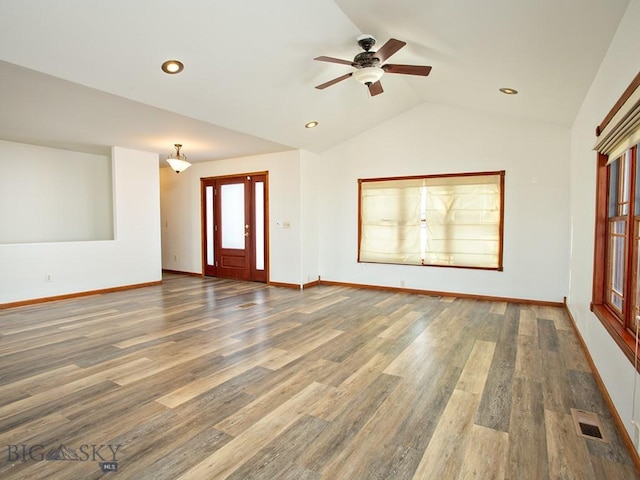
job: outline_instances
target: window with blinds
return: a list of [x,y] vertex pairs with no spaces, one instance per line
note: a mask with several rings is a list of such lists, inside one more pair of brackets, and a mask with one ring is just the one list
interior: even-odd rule
[[359,179],[359,242],[358,261],[362,262],[459,267],[502,270],[503,205],[504,171],[492,172],[436,175],[393,178]]
[[640,144],[640,72],[596,129],[597,174],[596,189],[596,213],[595,226],[593,292],[591,309],[628,358],[636,364],[640,358],[636,345],[640,329],[640,171],[638,159]]

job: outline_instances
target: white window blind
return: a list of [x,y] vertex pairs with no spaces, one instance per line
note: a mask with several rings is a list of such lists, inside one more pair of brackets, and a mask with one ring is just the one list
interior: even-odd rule
[[423,265],[434,265],[501,269],[502,221],[502,192],[504,172],[416,177],[396,179],[360,179],[360,234],[359,261],[366,262]]
[[366,182],[361,183],[361,193],[362,231],[360,253],[360,261],[368,262],[421,264],[420,224],[422,180],[390,180],[392,181]]
[[607,125],[599,132],[596,144],[593,149],[609,156],[609,164],[618,158],[622,153],[640,142],[640,87],[638,87],[638,75],[627,90],[628,95],[613,116],[609,118]]

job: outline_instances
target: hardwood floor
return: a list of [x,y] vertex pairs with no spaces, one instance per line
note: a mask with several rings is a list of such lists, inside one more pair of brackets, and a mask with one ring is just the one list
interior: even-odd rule
[[[0,459],[0,479],[79,479],[106,478],[141,479],[471,479],[639,479],[563,309],[324,286],[301,291],[238,282],[167,274],[160,286],[0,310],[0,444],[5,449]],[[577,436],[571,408],[599,414],[607,443]]]

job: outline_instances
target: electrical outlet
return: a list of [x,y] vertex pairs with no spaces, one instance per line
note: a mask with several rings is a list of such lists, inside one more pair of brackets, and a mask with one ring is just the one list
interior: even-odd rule
[[174,261],[177,262],[177,257],[178,259],[177,255],[174,255]]
[[406,281],[402,280],[400,282],[400,287],[405,287],[405,282]]
[[45,277],[45,282],[52,282],[52,275],[50,274],[46,274]]

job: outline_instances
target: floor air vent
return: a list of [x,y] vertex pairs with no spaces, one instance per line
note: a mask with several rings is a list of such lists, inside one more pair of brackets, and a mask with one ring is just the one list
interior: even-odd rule
[[571,409],[571,411],[576,429],[577,435],[586,438],[603,442],[608,442],[605,436],[602,424],[597,414],[594,413],[576,409]]

